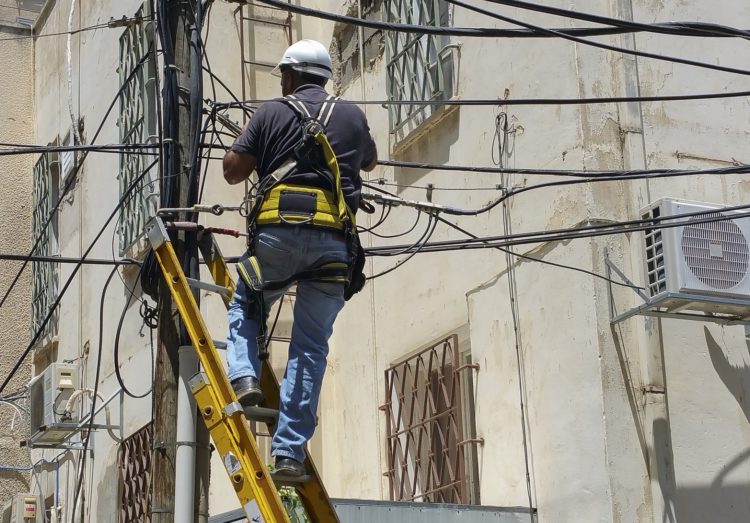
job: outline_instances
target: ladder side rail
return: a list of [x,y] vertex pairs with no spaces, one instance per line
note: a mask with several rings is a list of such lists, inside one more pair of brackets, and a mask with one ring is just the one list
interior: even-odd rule
[[215,347],[173,248],[159,218],[149,226],[149,237],[158,262],[204,370],[190,382],[203,419],[226,468],[241,504],[250,520],[260,514],[267,523],[290,523],[289,519],[272,479],[260,455],[257,445],[250,431],[248,423],[234,393]]
[[[312,460],[306,451],[305,468],[314,479],[296,487],[306,512],[312,519],[314,523],[339,523],[338,517]],[[215,279],[216,284],[235,290],[235,283],[213,235],[205,234],[199,244],[202,255],[212,275],[221,279]],[[269,360],[263,360],[260,383],[265,399],[265,406],[275,410],[279,409],[280,388],[273,369]],[[268,431],[272,434],[273,424],[267,424]],[[229,302],[225,301],[226,306]]]

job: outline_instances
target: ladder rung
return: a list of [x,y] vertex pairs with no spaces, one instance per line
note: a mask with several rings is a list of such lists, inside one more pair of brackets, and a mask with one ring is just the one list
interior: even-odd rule
[[248,420],[263,422],[267,424],[275,424],[278,418],[279,413],[278,410],[267,408],[254,406],[252,407],[244,407],[244,413]]
[[282,487],[287,486],[294,487],[299,486],[306,483],[312,479],[312,475],[293,476],[289,476],[275,473],[271,473],[271,477],[277,487]]
[[231,292],[228,288],[221,286],[205,282],[191,278],[186,278],[189,285],[192,288],[204,290],[209,292],[213,292],[229,298],[231,298]]
[[227,346],[227,342],[225,341],[213,340],[214,345],[217,350],[226,350]]

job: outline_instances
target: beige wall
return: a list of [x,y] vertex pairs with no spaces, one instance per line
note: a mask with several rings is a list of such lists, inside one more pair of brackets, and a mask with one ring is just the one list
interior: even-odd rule
[[[16,40],[0,41],[0,63],[6,64],[0,77],[0,141],[7,143],[28,144],[33,142],[32,83],[32,41],[27,38],[29,31],[0,25],[0,40],[22,37]],[[3,178],[3,189],[0,194],[0,253],[26,254],[31,246],[32,167],[34,158],[30,155],[0,157],[0,172]],[[0,373],[4,380],[29,340],[31,270],[26,270],[13,292],[0,310]],[[7,403],[0,403],[0,453],[2,457],[0,466],[29,467],[29,453],[18,445],[25,438],[27,418]],[[14,493],[28,491],[30,478],[27,472],[0,471],[0,506]],[[0,292],[5,293],[22,263],[0,261]],[[3,395],[21,388],[31,376],[31,365],[28,361],[19,371],[4,391]],[[25,402],[20,400],[19,405],[25,408]]]
[[[665,321],[662,325],[633,318],[614,329],[610,328],[605,285],[589,276],[527,261],[517,261],[522,367],[533,500],[542,521],[661,521],[664,513],[678,514],[680,521],[704,521],[724,509],[727,521],[748,519],[742,497],[747,484],[745,450],[750,444],[745,395],[747,350],[742,329]],[[317,433],[311,447],[331,496],[387,500],[385,420],[378,408],[385,400],[383,373],[388,366],[447,333],[467,331],[474,360],[480,364],[475,383],[478,433],[486,442],[479,451],[482,503],[493,505],[526,505],[527,501],[518,394],[518,369],[510,310],[505,256],[498,251],[473,251],[419,255],[393,273],[371,283],[343,310],[334,332]],[[509,166],[563,169],[605,169],[710,167],[737,157],[745,149],[748,106],[741,99],[673,104],[510,107],[507,114],[518,130]],[[550,40],[504,41],[462,38],[459,95],[463,99],[502,97],[507,89],[512,98],[619,96],[637,93],[633,63],[606,52]],[[648,202],[665,195],[723,203],[746,201],[750,187],[745,176],[577,186],[537,191],[513,198],[510,210],[514,232],[568,227],[594,220],[631,219]],[[396,155],[385,109],[369,105],[366,110],[382,158],[491,166],[496,108],[463,107],[451,113],[424,137]],[[61,254],[79,257],[117,200],[117,155],[91,155],[61,213]],[[106,29],[74,37],[74,105],[83,118],[89,139],[117,89],[118,30]],[[82,357],[85,383],[92,384],[96,354],[84,350],[97,345],[99,296],[109,269],[87,266],[65,296],[61,317],[59,359]],[[68,130],[64,37],[38,39],[35,50],[36,144],[50,141]],[[523,247],[518,250],[547,260],[604,273],[604,247],[632,279],[641,280],[640,237],[636,235]],[[365,178],[405,185],[457,188],[484,187],[487,191],[434,191],[434,202],[474,209],[499,196],[494,175],[397,170],[379,167]],[[640,88],[643,95],[742,89],[742,82],[732,76],[639,59]],[[232,3],[214,3],[207,50],[213,71],[241,98],[239,27]],[[704,19],[741,27],[750,26],[750,7],[737,0],[718,13],[699,3],[633,4],[638,20]],[[748,51],[738,42],[637,35],[637,47],[712,61],[718,55],[740,67]],[[94,484],[91,521],[105,521],[116,505],[116,444],[101,432],[89,483]],[[141,326],[136,310],[131,310],[124,327],[123,372],[132,389],[148,388],[149,341],[136,335]],[[247,59],[273,63],[287,45],[282,29],[258,23],[247,35]],[[351,98],[386,98],[385,59],[370,62],[365,78],[353,78],[344,95]],[[75,22],[83,27],[136,12],[137,1],[84,3]],[[242,190],[225,184],[217,161],[209,167],[204,202],[233,205],[242,199]],[[244,97],[262,99],[278,95],[278,81],[263,67],[247,67]],[[212,474],[211,513],[238,506],[219,463]],[[476,235],[501,234],[503,221],[500,209],[456,222]],[[115,419],[123,408],[126,436],[151,418],[148,399],[112,407]],[[108,293],[104,353],[114,340],[113,320],[124,304],[125,290],[115,277]],[[294,37],[330,41],[334,25],[294,16]],[[207,294],[201,301],[214,337],[222,340],[227,327],[222,301]],[[585,0],[576,9],[625,17],[631,7],[628,1]],[[67,24],[69,1],[60,1],[38,29],[46,33],[63,31]],[[412,209],[395,209],[381,232],[392,234],[407,230],[415,217]],[[117,389],[110,357],[104,357],[101,390],[105,397]],[[455,9],[455,26],[492,26],[486,18]],[[74,478],[73,464],[65,463],[61,473],[62,505],[67,505]],[[99,143],[117,142],[116,113],[107,120]],[[111,227],[92,253],[92,257],[111,257]],[[240,216],[205,217],[206,223],[243,228]],[[426,200],[424,189],[386,186],[407,199]],[[371,275],[394,265],[394,259],[371,258],[366,271]],[[416,240],[418,232],[394,241],[363,236],[366,246]],[[309,5],[336,12],[345,9],[339,0],[320,0]],[[243,251],[243,240],[221,240],[226,256]],[[274,344],[274,367],[283,370],[285,346]],[[662,380],[666,395],[643,394],[643,387]],[[432,240],[455,239],[459,234],[441,225]],[[513,177],[514,186],[547,181],[537,176]],[[634,295],[617,292],[620,308],[635,305]],[[554,26],[552,19],[524,13],[524,20]],[[289,307],[280,321],[280,335],[288,331]],[[48,494],[55,477],[50,472],[40,486]],[[629,37],[612,37],[610,43],[630,46]],[[231,98],[217,85],[217,99]],[[674,151],[705,159],[686,160]],[[708,515],[691,505],[698,499]],[[208,76],[205,96],[213,96]]]

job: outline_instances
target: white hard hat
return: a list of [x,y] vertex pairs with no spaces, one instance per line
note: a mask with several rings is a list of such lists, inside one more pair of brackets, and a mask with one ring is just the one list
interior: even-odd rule
[[329,79],[332,77],[332,63],[331,58],[327,50],[320,42],[307,39],[299,41],[288,47],[279,63],[272,72],[273,74],[280,75],[280,71],[283,66],[288,66],[297,72],[310,74],[323,77]]

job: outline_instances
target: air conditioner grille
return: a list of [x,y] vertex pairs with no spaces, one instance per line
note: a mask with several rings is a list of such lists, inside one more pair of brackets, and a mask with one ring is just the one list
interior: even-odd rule
[[[646,246],[646,256],[648,288],[651,296],[654,296],[666,290],[667,286],[666,275],[664,264],[664,255],[663,236],[660,229],[647,229],[645,234]],[[642,216],[645,219],[660,218],[660,212],[658,206]]]
[[[682,249],[686,265],[699,280],[712,288],[725,290],[737,286],[746,276],[748,269],[749,256],[747,240],[738,226],[727,217],[725,221],[691,224],[684,226],[682,233]],[[704,215],[700,218],[727,216],[719,212]]]

